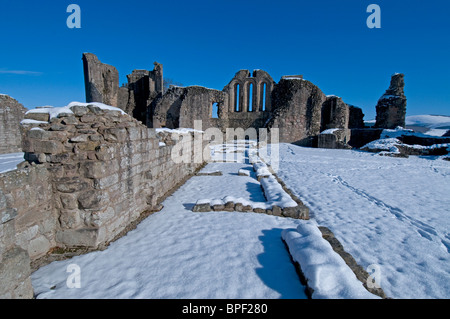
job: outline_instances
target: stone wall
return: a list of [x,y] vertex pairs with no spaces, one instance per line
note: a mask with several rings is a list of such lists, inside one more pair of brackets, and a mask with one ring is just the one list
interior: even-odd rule
[[[153,110],[153,119],[152,123],[153,127],[159,128],[164,127],[172,129],[181,127],[188,128],[194,127],[194,120],[202,120],[202,130],[211,127],[226,128],[228,123],[224,108],[227,102],[227,96],[221,91],[220,91],[199,86],[181,87],[172,86],[164,95],[157,98],[152,106]],[[213,118],[213,103],[217,103],[219,118]]]
[[170,192],[198,170],[203,164],[203,158],[195,158],[192,144],[195,134],[191,131],[160,131],[149,129],[119,109],[106,108],[101,105],[73,105],[62,110],[52,117],[41,108],[30,112],[25,116],[42,122],[23,124],[23,149],[26,161],[19,165],[20,169],[0,175],[0,253],[2,285],[0,289],[0,298],[28,298],[33,295],[29,280],[30,264],[56,247],[97,249],[104,247],[144,213],[160,209],[160,204]]
[[348,128],[350,129],[359,128],[363,128],[365,127],[364,118],[364,113],[363,113],[361,108],[351,105],[347,104],[349,108],[349,121]]
[[326,97],[320,89],[309,81],[297,78],[281,79],[272,92],[272,103],[273,111],[270,118],[266,124],[266,128],[279,128],[279,138],[281,143],[293,143],[304,146],[316,146],[317,142],[315,139],[320,132],[321,126],[321,114],[322,106],[326,99]]
[[363,146],[372,141],[379,139],[383,130],[383,129],[370,128],[363,129],[357,128],[355,129],[351,129],[351,135],[350,139],[348,143],[351,147],[355,148],[359,148]]
[[351,135],[351,130],[344,128],[338,128],[334,129],[329,129],[319,134],[318,139],[318,148],[339,149],[348,149],[352,147],[348,143],[350,139]]
[[0,94],[0,154],[3,154],[19,152],[21,151],[21,136],[19,124],[23,118],[26,111],[25,107],[14,99],[6,95]]
[[326,99],[322,106],[321,121],[321,131],[329,129],[338,128],[345,129],[349,127],[349,121],[350,111],[348,105],[344,103],[340,97],[335,96],[331,96]]
[[[142,125],[135,119],[119,110],[106,110],[94,105],[75,105],[70,108],[71,112],[60,113],[57,117],[49,119],[49,123],[25,131],[24,150],[26,159],[46,166],[52,171],[51,181],[55,192],[55,204],[59,214],[60,228],[56,233],[57,242],[65,246],[80,246],[99,247],[113,238],[143,211],[154,208],[162,194],[176,185],[179,180],[188,175],[197,167],[193,164],[175,164],[171,157],[171,145],[160,147],[160,140],[154,129],[149,129]],[[31,119],[34,115],[42,120],[42,113],[30,113],[26,116]]]
[[1,280],[0,291],[0,298],[31,298],[33,295],[30,278],[30,261],[43,256],[50,248],[55,246],[55,230],[58,222],[56,213],[54,208],[52,187],[50,183],[50,173],[45,167],[33,166],[0,174],[0,276]]

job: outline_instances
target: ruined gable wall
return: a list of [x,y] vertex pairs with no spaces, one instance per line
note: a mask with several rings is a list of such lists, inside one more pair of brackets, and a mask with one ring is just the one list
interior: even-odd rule
[[19,152],[21,151],[21,138],[20,127],[19,123],[23,118],[26,111],[25,107],[17,101],[9,96],[0,94],[0,154],[3,154]]
[[223,92],[228,96],[228,103],[225,116],[228,120],[228,125],[232,128],[243,128],[244,130],[248,128],[261,128],[267,120],[272,109],[271,93],[275,84],[271,76],[266,72],[262,70],[256,70],[251,73],[247,70],[240,70],[235,75],[231,81],[224,87]]

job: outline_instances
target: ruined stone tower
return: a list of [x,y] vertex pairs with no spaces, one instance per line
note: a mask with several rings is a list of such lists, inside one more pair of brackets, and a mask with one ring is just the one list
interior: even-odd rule
[[407,100],[404,91],[404,74],[397,73],[392,75],[390,85],[383,96],[380,98],[376,107],[376,122],[375,127],[379,128],[394,129],[398,126],[405,127],[406,106]]

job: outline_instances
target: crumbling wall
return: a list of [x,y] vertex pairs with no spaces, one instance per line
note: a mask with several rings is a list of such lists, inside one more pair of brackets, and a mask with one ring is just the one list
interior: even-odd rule
[[398,126],[405,127],[406,106],[407,102],[404,92],[404,74],[397,73],[392,75],[390,85],[383,96],[379,100],[376,107],[376,122],[375,127],[379,128],[394,129]]
[[317,143],[317,136],[320,132],[321,124],[321,114],[322,106],[326,99],[326,97],[320,89],[309,81],[297,78],[291,78],[287,79],[281,79],[272,92],[272,102],[273,112],[270,117],[265,126],[269,128],[279,128],[279,141],[285,143],[293,143],[304,146],[315,146]]
[[23,118],[26,111],[25,107],[16,100],[6,95],[0,94],[0,154],[3,154],[19,152],[21,151],[21,141],[20,122]]
[[82,60],[83,60],[85,84],[86,98],[86,102],[98,102],[114,106],[118,106],[119,78],[119,74],[116,68],[110,65],[102,63],[100,61],[93,53],[83,53]]
[[350,114],[348,105],[344,103],[340,97],[334,96],[328,96],[322,106],[321,121],[321,131],[329,129],[336,128],[347,129],[349,125],[349,118]]
[[[221,91],[198,86],[180,87],[173,86],[162,96],[156,99],[153,105],[153,127],[180,128],[178,127],[190,128],[194,128],[194,121],[198,120],[202,120],[202,129],[206,129],[210,127],[224,128],[228,125],[225,107],[227,104],[227,96]],[[213,118],[213,104],[217,103],[218,111],[218,118]]]
[[[66,248],[83,247],[93,249],[104,247],[144,213],[160,209],[160,204],[170,192],[192,175],[203,165],[204,160],[193,147],[194,131],[160,131],[149,129],[119,109],[97,104],[72,105],[46,113],[44,109],[31,110],[25,117],[39,122],[23,121],[23,149],[26,161],[19,165],[20,169],[0,175],[0,273],[2,280],[0,287],[0,298],[30,298],[33,294],[29,278],[30,264],[56,247]],[[197,132],[200,144],[204,148],[202,134]]]
[[[56,242],[64,246],[82,246],[97,247],[109,241],[145,210],[154,208],[160,196],[159,191],[169,189],[196,167],[193,163],[175,164],[171,157],[170,146],[160,147],[155,131],[140,124],[137,120],[118,110],[103,109],[96,105],[72,105],[69,111],[62,112],[56,117],[49,119],[49,123],[26,131],[24,145],[25,159],[48,167],[52,172],[51,182],[55,191],[55,205],[59,214],[60,228],[56,233]],[[42,113],[31,112],[26,115],[31,119],[34,114],[42,120]]]
[[162,94],[163,90],[163,66],[155,61],[155,66],[153,71],[141,70],[133,70],[131,74],[127,76],[128,81],[129,99],[125,111],[143,123],[147,123],[147,126],[152,127],[152,125],[147,122],[149,118],[146,112],[151,111],[150,105],[157,96]]
[[[97,57],[91,53],[83,53],[83,59],[86,95],[86,103],[97,102],[117,107],[121,109],[146,125],[148,118],[147,112],[151,103],[157,96],[163,92],[163,65],[154,61],[154,71],[140,70],[135,70],[129,75],[127,75],[128,82],[126,85],[119,87],[119,74],[116,68],[110,65],[101,63]],[[147,126],[151,127],[151,123]]]
[[365,127],[364,120],[364,113],[363,113],[361,108],[351,105],[347,104],[349,108],[349,119],[348,128],[350,129],[363,128]]
[[50,173],[45,167],[32,166],[0,174],[0,276],[1,280],[0,289],[0,299],[7,298],[33,298],[33,292],[30,277],[31,272],[30,267],[31,260],[43,256],[51,247],[55,246],[55,231],[58,221],[54,210],[52,186],[49,182]]

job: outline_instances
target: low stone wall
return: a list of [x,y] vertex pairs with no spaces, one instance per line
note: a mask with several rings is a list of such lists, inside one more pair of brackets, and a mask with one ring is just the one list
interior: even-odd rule
[[350,139],[351,131],[352,130],[346,129],[335,128],[337,129],[330,129],[323,132],[318,135],[318,148],[339,149],[347,149],[352,148],[347,144]]
[[0,154],[3,154],[19,152],[21,151],[21,136],[19,126],[20,121],[22,120],[24,115],[26,111],[26,108],[16,100],[6,95],[0,94]]
[[44,167],[34,166],[0,174],[0,294],[0,298],[31,298],[33,295],[30,278],[30,261],[44,255],[51,247],[55,246],[55,230],[58,223],[54,208],[52,187],[49,182],[50,172]]
[[101,105],[81,104],[59,109],[37,109],[26,114],[27,121],[23,121],[23,149],[26,161],[19,165],[20,169],[0,175],[0,243],[1,279],[0,298],[30,298],[33,294],[29,280],[30,264],[57,247],[65,249],[76,248],[101,249],[146,212],[160,209],[160,203],[172,190],[202,167],[203,161],[194,162],[194,150],[191,146],[195,134],[190,131],[160,131],[149,129],[119,109],[105,108]]
[[[279,185],[279,193],[275,194],[277,198],[284,197],[291,199],[295,202],[295,206],[288,206],[284,207],[277,205],[271,205],[266,207],[265,203],[261,205],[257,205],[260,203],[252,203],[249,201],[236,199],[228,196],[222,199],[214,199],[200,200],[193,206],[192,211],[197,212],[224,211],[233,212],[251,212],[277,216],[282,217],[288,217],[298,219],[309,219],[309,208],[296,196],[288,189],[283,181],[277,177],[273,170],[266,165],[259,157],[253,157],[250,161],[258,159],[258,163],[253,163],[253,168],[257,177],[257,179],[261,184],[262,191],[267,200],[269,196],[266,192],[264,185],[268,180]],[[204,173],[197,175],[221,176],[223,172],[217,171]],[[245,174],[242,170],[239,170],[238,175],[241,176],[249,176],[249,174]]]
[[366,129],[351,129],[351,135],[350,139],[348,143],[351,147],[355,148],[359,148],[367,144],[368,143],[373,141],[379,139],[383,130],[384,129],[370,129],[364,128]]

